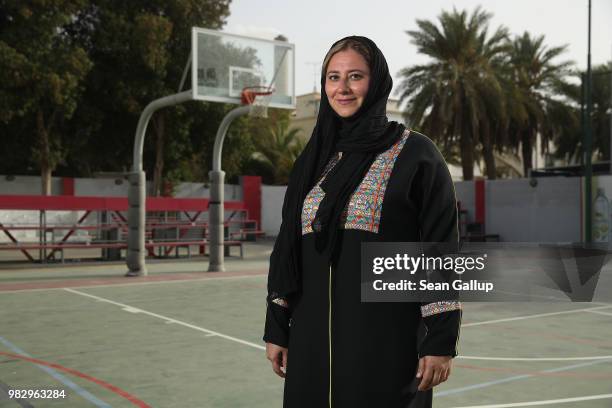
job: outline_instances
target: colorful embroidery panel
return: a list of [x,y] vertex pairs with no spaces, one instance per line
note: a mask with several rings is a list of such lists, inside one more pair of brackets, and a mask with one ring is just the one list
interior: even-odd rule
[[[341,228],[348,229],[355,229],[378,233],[382,207],[382,203],[385,193],[387,184],[395,162],[409,135],[407,130],[400,139],[390,148],[377,156],[361,183],[352,195],[341,219]],[[311,224],[314,219],[319,206],[324,197],[325,193],[320,187],[321,182],[342,156],[341,154],[331,159],[326,168],[321,179],[309,193],[304,201],[302,213],[302,234],[313,232]]]
[[390,149],[378,155],[372,164],[368,172],[352,196],[349,202],[341,220],[341,225],[344,225],[344,229],[357,229],[377,233],[379,229],[383,198],[385,194],[387,184],[397,157],[401,151],[408,136],[407,131]]
[[425,317],[445,312],[457,310],[461,310],[462,306],[460,302],[456,301],[443,301],[441,302],[436,302],[427,304],[421,307],[421,311],[422,317]]
[[323,190],[320,186],[325,177],[341,158],[341,153],[338,153],[338,155],[334,157],[329,161],[324,170],[321,178],[317,184],[313,188],[306,197],[303,205],[301,218],[302,224],[302,234],[314,232],[311,225],[314,219],[319,206],[323,199],[325,194]]

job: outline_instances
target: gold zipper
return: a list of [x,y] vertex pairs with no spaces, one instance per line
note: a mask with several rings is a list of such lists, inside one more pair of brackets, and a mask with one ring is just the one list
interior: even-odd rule
[[328,295],[329,295],[328,302],[328,311],[329,309],[328,318],[328,327],[329,349],[329,408],[332,408],[332,267],[330,263],[329,274],[329,281],[328,288],[329,286]]

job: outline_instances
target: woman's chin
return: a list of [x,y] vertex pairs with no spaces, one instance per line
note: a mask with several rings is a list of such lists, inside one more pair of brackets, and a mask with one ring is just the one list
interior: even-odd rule
[[345,118],[349,118],[355,114],[358,110],[358,108],[350,107],[337,107],[339,108],[335,109],[336,112],[340,117]]

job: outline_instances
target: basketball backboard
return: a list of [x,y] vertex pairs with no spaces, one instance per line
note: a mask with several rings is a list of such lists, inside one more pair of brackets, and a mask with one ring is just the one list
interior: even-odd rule
[[192,31],[192,85],[193,99],[218,102],[240,104],[242,91],[245,87],[264,86],[273,88],[269,106],[278,108],[295,109],[294,45],[287,42],[266,40],[195,27]]

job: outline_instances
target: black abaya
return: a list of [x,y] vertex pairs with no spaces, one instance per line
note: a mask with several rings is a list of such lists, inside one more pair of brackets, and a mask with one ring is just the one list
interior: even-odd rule
[[[341,220],[335,248],[331,258],[317,251],[311,223],[324,194],[319,181],[306,197],[302,213],[302,272],[299,293],[289,299],[290,309],[273,304],[277,310],[268,310],[264,340],[289,348],[284,398],[284,408],[379,408],[431,407],[431,391],[417,393],[415,377],[419,356],[430,355],[455,356],[461,315],[460,304],[456,302],[442,302],[424,305],[413,303],[362,303],[360,299],[360,247],[362,242],[458,242],[455,193],[450,175],[441,154],[429,139],[415,132],[407,132],[390,148],[377,156],[361,183],[352,195]],[[291,311],[291,320],[288,332],[281,317],[286,310]],[[427,335],[421,342],[417,336],[420,326],[425,326]],[[339,159],[339,155],[331,158],[326,170],[330,171]],[[328,173],[323,171],[322,181]]]

